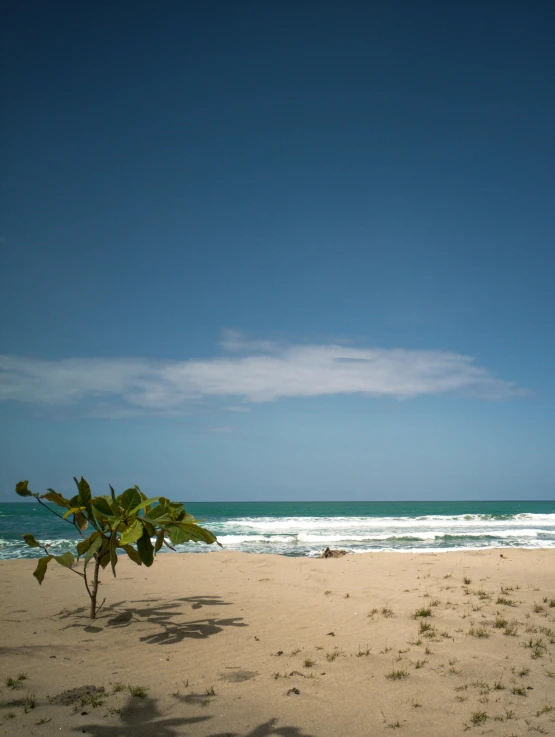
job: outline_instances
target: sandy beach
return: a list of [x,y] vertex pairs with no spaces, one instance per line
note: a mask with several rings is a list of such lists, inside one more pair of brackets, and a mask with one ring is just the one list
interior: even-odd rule
[[150,570],[121,559],[116,580],[106,570],[101,588],[106,604],[93,624],[86,618],[88,601],[80,580],[67,570],[52,566],[41,588],[32,576],[34,560],[0,560],[2,591],[0,735],[58,735],[85,734],[100,737],[173,737],[178,735],[252,737],[324,737],[404,734],[416,736],[478,734],[498,735],[555,734],[555,550],[514,550],[433,554],[368,553],[327,560],[233,553],[160,555]]

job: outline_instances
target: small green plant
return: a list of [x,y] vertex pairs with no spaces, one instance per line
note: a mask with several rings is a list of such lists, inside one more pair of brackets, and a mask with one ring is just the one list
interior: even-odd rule
[[511,636],[516,637],[518,634],[518,620],[513,620],[505,626],[503,634],[507,636]]
[[401,680],[405,679],[409,677],[409,671],[402,669],[394,670],[387,674],[386,673],[386,678],[390,680]]
[[468,586],[469,585],[473,582],[471,580],[469,577],[465,576],[464,578],[463,576],[463,583]]
[[216,694],[215,690],[213,686],[211,686],[205,690],[206,695],[209,696],[215,696]]
[[514,607],[516,606],[516,602],[514,600],[504,597],[498,597],[496,603],[499,605]]
[[50,722],[51,720],[51,718],[42,717],[39,721],[35,723],[35,726],[39,726]]
[[412,616],[413,619],[416,619],[420,617],[423,618],[432,616],[432,611],[430,607],[425,607],[427,608],[421,608],[416,610],[414,614]]
[[392,609],[388,606],[384,606],[381,610],[381,614],[386,618],[390,618],[394,617],[394,613]]
[[[209,543],[218,542],[212,532],[199,526],[194,518],[187,513],[183,505],[163,497],[147,498],[137,486],[127,489],[118,497],[110,485],[110,495],[93,497],[88,482],[82,477],[79,481],[74,477],[78,493],[69,500],[51,488],[41,495],[28,489],[28,481],[18,482],[15,492],[22,497],[34,497],[39,504],[74,527],[82,538],[76,545],[77,556],[68,551],[60,555],[49,554],[48,545],[37,541],[32,534],[26,534],[22,537],[30,547],[43,549],[45,555],[39,559],[34,575],[38,582],[42,585],[50,561],[54,560],[82,579],[90,600],[90,618],[94,620],[99,609],[97,602],[100,570],[110,565],[115,578],[119,550],[123,550],[133,562],[139,565],[151,566],[155,555],[164,545],[173,550],[175,545],[191,541]],[[89,578],[87,567],[91,559],[93,563],[93,578]],[[65,510],[62,515],[45,502],[50,502]],[[82,557],[83,569],[79,572],[74,566]],[[86,538],[84,531],[91,528],[93,532]],[[154,546],[151,540],[156,537]]]
[[306,660],[305,658],[303,665],[305,666],[303,667],[309,668],[313,667],[315,665],[315,661],[308,658]]
[[482,724],[486,721],[488,717],[486,712],[473,712],[470,718],[470,722],[475,726]]
[[479,638],[487,638],[491,635],[484,626],[481,626],[476,628],[473,627],[469,629],[468,634],[474,637]]
[[327,653],[326,654],[326,661],[331,662],[335,661],[340,654],[339,651],[335,650],[335,651]]
[[148,688],[144,686],[138,685],[131,685],[131,684],[126,687],[132,697],[137,698],[145,698],[148,692]]
[[511,692],[515,695],[518,695],[526,697],[527,695],[526,689],[522,687],[513,687]]
[[507,619],[499,615],[497,615],[494,621],[494,627],[497,628],[502,629],[507,627],[508,623]]
[[27,673],[20,673],[17,678],[7,677],[5,680],[5,685],[9,688],[13,690],[18,690],[22,688],[22,682],[28,679]]
[[26,700],[25,698],[24,708],[24,712],[27,713],[35,708],[37,704],[36,698],[34,693],[28,693]]
[[114,693],[116,693],[121,692],[125,690],[125,685],[121,683],[116,683],[112,685],[113,694]]

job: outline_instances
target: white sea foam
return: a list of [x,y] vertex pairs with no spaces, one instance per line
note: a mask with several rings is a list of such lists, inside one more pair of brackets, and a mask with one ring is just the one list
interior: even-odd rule
[[267,532],[278,531],[329,529],[335,530],[344,529],[351,529],[402,528],[406,529],[423,528],[506,528],[519,528],[523,525],[540,524],[544,526],[552,526],[555,532],[555,514],[543,515],[521,514],[514,517],[500,519],[482,515],[441,516],[437,515],[417,518],[405,517],[304,517],[278,518],[242,518],[225,521],[223,525],[258,530]]

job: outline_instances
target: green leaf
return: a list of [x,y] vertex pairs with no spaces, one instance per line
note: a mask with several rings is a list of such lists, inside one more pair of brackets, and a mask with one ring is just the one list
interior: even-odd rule
[[129,509],[130,510],[141,504],[141,497],[139,492],[134,488],[130,488],[125,490],[119,498],[119,502],[125,513],[129,513]]
[[63,518],[66,519],[72,514],[75,515],[80,512],[86,507],[73,507],[69,509],[63,514]]
[[165,531],[164,529],[160,529],[157,534],[155,546],[155,553],[157,553],[161,548],[164,542],[164,537]]
[[141,522],[137,519],[123,532],[121,533],[120,542],[122,546],[136,542],[143,534],[143,526]]
[[154,558],[154,553],[152,543],[149,534],[145,528],[142,535],[137,542],[137,547],[140,558],[143,564],[149,567],[152,565]]
[[150,520],[156,523],[160,521],[162,517],[167,521],[169,521],[172,519],[169,513],[169,510],[167,506],[162,504],[156,504],[143,516],[143,520],[144,519]]
[[41,498],[52,502],[56,504],[61,507],[70,508],[71,506],[71,502],[53,489],[48,489],[46,494],[42,495]]
[[182,522],[167,526],[168,531],[171,541],[174,545],[190,541],[199,542],[203,542],[207,544],[211,544],[218,541],[212,532],[193,523],[187,523]]
[[15,490],[18,495],[22,497],[27,497],[36,496],[33,492],[28,489],[28,480],[24,480],[26,481],[21,481],[16,484],[16,488]]
[[104,538],[100,533],[99,535],[91,544],[86,552],[84,560],[84,564],[85,568],[92,557],[98,552],[102,545]]
[[112,486],[109,483],[109,485],[111,496],[113,503],[116,503],[116,499],[115,492]]
[[100,566],[104,569],[107,567],[110,562],[110,552],[109,550],[101,556],[100,561]]
[[154,497],[145,500],[135,507],[130,510],[129,513],[131,515],[135,515],[139,511],[144,508],[152,504],[160,499],[160,497]]
[[65,567],[71,567],[75,561],[75,557],[72,553],[68,551],[59,556],[51,556],[61,565]]
[[39,559],[35,570],[32,575],[38,580],[39,584],[42,584],[47,568],[48,564],[53,558],[53,556],[49,555]]
[[117,535],[114,531],[110,539],[110,559],[112,570],[113,576],[116,577],[116,566],[118,561],[117,552]]
[[77,551],[79,557],[85,554],[90,548],[92,544],[97,538],[102,537],[99,531],[95,531],[87,538],[81,541],[79,541],[76,547]]
[[130,545],[120,545],[125,551],[131,560],[138,565],[142,565],[141,559],[137,550]]
[[25,534],[24,533],[23,538],[27,545],[31,547],[43,547],[34,537],[33,535],[29,534]]
[[95,497],[92,501],[92,506],[95,512],[104,517],[108,519],[115,519],[116,517],[112,508],[108,501],[105,497]]
[[90,487],[88,483],[82,476],[79,482],[76,477],[73,477],[79,491],[80,500],[82,505],[86,507],[91,503],[92,497]]

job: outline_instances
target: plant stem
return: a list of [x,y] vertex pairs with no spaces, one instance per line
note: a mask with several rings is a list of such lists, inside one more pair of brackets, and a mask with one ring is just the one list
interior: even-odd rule
[[96,617],[97,610],[96,606],[99,581],[100,557],[101,556],[95,555],[94,574],[93,573],[92,589],[88,592],[91,600],[90,613],[90,619],[95,619]]

